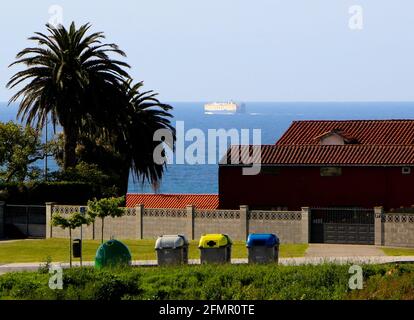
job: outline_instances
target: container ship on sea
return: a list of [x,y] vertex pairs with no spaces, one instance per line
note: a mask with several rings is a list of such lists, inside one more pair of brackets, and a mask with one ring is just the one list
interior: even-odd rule
[[238,103],[231,101],[229,102],[219,102],[207,103],[204,105],[204,109],[205,113],[212,114],[225,114],[244,113],[245,111],[245,104],[243,103]]

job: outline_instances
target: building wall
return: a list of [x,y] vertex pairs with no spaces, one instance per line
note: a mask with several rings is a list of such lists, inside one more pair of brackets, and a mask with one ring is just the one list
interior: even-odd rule
[[320,167],[281,167],[273,173],[260,173],[259,175],[243,176],[241,167],[233,166],[219,166],[219,208],[224,209],[235,209],[242,203],[252,208],[264,208],[268,209],[280,207],[286,207],[290,210],[298,210],[302,207],[317,207],[354,206],[370,208],[377,206],[382,206],[386,209],[397,208],[404,206],[410,206],[414,204],[414,169],[410,175],[403,175],[399,167],[342,167],[342,176],[320,177]]

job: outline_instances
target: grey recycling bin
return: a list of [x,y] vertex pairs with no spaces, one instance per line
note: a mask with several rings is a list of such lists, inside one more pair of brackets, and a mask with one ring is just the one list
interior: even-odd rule
[[248,249],[248,263],[278,263],[279,247],[280,242],[278,237],[274,234],[249,234],[246,245]]
[[201,237],[199,243],[199,247],[201,254],[200,259],[202,264],[205,263],[227,263],[231,262],[231,250],[232,242],[229,236],[225,234],[206,234]]
[[156,240],[155,247],[157,254],[158,265],[163,266],[167,265],[188,264],[188,248],[189,244],[187,239],[182,235],[163,235]]

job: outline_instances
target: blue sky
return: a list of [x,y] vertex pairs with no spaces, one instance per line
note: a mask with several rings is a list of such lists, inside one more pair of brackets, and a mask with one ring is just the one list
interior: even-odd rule
[[[12,92],[5,89],[5,84],[16,68],[11,70],[6,68],[19,50],[29,45],[27,38],[35,31],[44,31],[44,25],[50,17],[48,10],[50,6],[56,4],[62,6],[65,26],[74,20],[78,23],[92,22],[94,31],[105,31],[108,41],[117,43],[128,55],[127,60],[132,67],[131,73],[136,80],[144,80],[146,88],[158,91],[163,101],[202,101],[231,99],[250,101],[414,101],[414,3],[410,0],[254,0],[146,0],[100,1],[96,0],[44,1],[15,0],[0,2],[0,28],[2,44],[0,48],[0,101],[8,100]],[[351,30],[348,25],[351,15],[348,11],[352,5],[360,5],[363,10],[363,30]]]

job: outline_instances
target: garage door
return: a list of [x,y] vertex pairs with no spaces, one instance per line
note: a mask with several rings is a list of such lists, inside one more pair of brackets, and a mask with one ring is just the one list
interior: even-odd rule
[[357,244],[374,244],[374,209],[354,208],[312,208],[311,213],[311,242],[318,243]]

